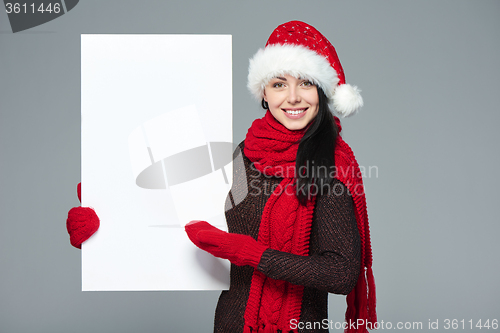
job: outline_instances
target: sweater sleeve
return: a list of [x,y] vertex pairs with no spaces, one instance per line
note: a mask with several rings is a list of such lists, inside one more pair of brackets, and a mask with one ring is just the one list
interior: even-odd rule
[[347,295],[355,286],[360,272],[360,256],[361,250],[360,239],[355,218],[352,198],[344,184],[335,179],[330,192],[319,197],[316,204],[311,234],[309,256],[300,256],[271,249],[267,249],[262,256],[257,269],[270,278],[288,281],[288,282],[334,293]]

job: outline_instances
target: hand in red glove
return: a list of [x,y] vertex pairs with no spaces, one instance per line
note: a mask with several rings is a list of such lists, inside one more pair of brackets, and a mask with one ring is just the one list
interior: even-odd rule
[[268,248],[258,242],[250,236],[240,234],[228,233],[217,228],[204,221],[190,221],[185,227],[186,232],[191,241],[198,247],[208,252],[217,257],[230,260],[234,264],[240,266],[249,265],[255,268],[257,267],[264,251]]
[[[73,208],[68,212],[67,225],[67,230],[70,236],[70,243],[75,247],[81,249],[81,244],[94,234],[98,229],[100,225],[100,221],[95,212],[92,208],[79,206]],[[81,203],[81,183],[79,183],[77,187],[77,195]]]

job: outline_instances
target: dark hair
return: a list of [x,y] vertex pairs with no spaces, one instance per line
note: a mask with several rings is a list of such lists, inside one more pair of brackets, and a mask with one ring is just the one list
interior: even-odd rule
[[[315,195],[320,195],[329,190],[332,184],[333,180],[332,176],[335,164],[334,155],[335,144],[338,134],[338,130],[328,104],[328,99],[324,92],[321,88],[317,87],[319,100],[318,113],[313,121],[300,141],[296,158],[296,176],[297,196],[301,204],[305,205],[310,198]],[[264,98],[261,103],[262,107],[266,109],[264,102]]]
[[264,97],[261,102],[261,105],[264,110],[270,109],[269,108],[268,101],[267,103],[264,99]]

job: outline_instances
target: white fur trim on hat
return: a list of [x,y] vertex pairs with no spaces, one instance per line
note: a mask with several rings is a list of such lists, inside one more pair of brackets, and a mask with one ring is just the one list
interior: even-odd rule
[[352,86],[348,84],[342,84],[336,88],[333,96],[333,100],[330,101],[330,105],[333,106],[334,110],[336,114],[342,117],[348,117],[357,113],[357,112],[363,105],[363,100],[360,93],[361,91],[356,86]]
[[338,86],[339,79],[335,70],[330,64],[327,59],[306,47],[300,45],[286,44],[274,44],[258,51],[250,60],[247,86],[256,99],[261,100],[264,96],[264,89],[268,82],[276,76],[288,74],[297,78],[303,78],[309,80],[318,86],[323,90],[329,101],[330,109],[337,115],[341,117],[346,117],[355,114],[363,104],[359,88],[344,84]]
[[330,99],[339,80],[336,72],[326,59],[315,52],[303,46],[287,44],[275,44],[259,50],[250,61],[249,68],[248,83],[248,87],[252,94],[259,100],[263,98],[264,87],[270,80],[279,75],[287,74],[297,78],[302,78],[307,79],[322,88],[326,95]]

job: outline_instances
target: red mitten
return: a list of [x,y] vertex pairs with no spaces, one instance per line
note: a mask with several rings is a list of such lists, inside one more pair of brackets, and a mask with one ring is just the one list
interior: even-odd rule
[[200,247],[200,243],[197,238],[196,236],[199,231],[204,230],[211,230],[215,229],[218,230],[217,228],[212,226],[208,222],[199,220],[193,220],[185,225],[185,230],[190,240],[198,247]]
[[203,221],[192,221],[186,225],[185,229],[189,237],[195,245],[217,257],[230,260],[234,264],[240,266],[249,265],[255,268],[257,267],[264,251],[268,248],[259,243],[250,236],[225,232]]
[[[99,219],[93,209],[88,207],[74,207],[68,212],[67,225],[67,230],[70,236],[70,243],[75,247],[81,249],[81,244],[85,241],[97,231],[100,225]],[[79,183],[77,187],[77,192],[79,200],[81,201],[81,183]]]

